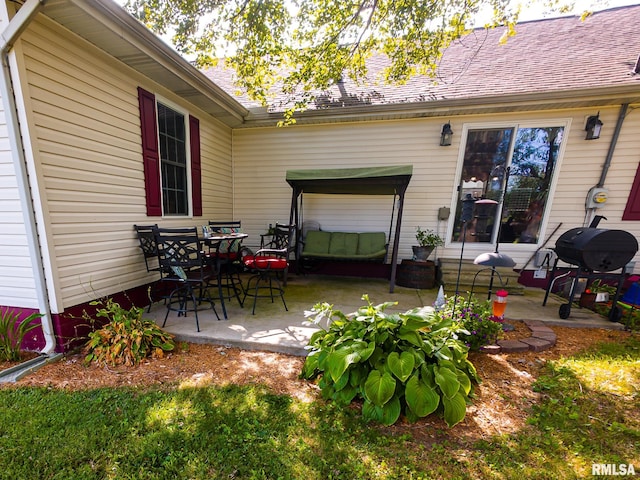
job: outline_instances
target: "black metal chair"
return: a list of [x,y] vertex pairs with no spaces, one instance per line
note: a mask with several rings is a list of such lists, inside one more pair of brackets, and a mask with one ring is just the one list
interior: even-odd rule
[[284,298],[283,282],[285,286],[289,267],[289,257],[291,252],[292,240],[295,229],[295,225],[276,224],[271,241],[253,255],[247,255],[243,257],[243,263],[254,274],[248,279],[243,301],[249,296],[253,297],[253,305],[252,314],[255,314],[257,298],[271,298],[272,304],[276,295],[281,298],[286,311],[289,311]]
[[167,298],[167,312],[162,326],[165,326],[170,311],[177,311],[179,316],[186,316],[188,311],[193,311],[195,315],[197,331],[199,332],[198,306],[203,302],[209,303],[218,320],[221,320],[216,310],[214,301],[210,294],[211,282],[217,275],[213,265],[206,260],[202,247],[201,240],[198,236],[197,227],[189,228],[154,228],[154,234],[159,252],[160,265],[163,270],[172,274],[163,277],[163,281],[172,282],[175,286]]
[[152,225],[134,225],[139,243],[139,247],[142,251],[147,272],[162,272],[159,263],[159,255],[154,233],[154,229],[158,228],[157,224]]
[[[233,240],[224,240],[216,244],[211,244],[208,255],[211,260],[217,262],[218,276],[218,284],[221,289],[225,291],[224,298],[228,300],[234,297],[237,299],[241,307],[243,307],[244,288],[239,275],[244,269],[241,259],[242,239],[235,239]],[[208,227],[212,233],[241,233],[241,221],[208,221]]]
[[[147,272],[158,272],[162,279],[163,273],[159,260],[159,252],[154,233],[154,229],[158,228],[157,224],[151,225],[134,225],[139,243],[139,247],[142,252]],[[158,289],[158,282],[154,282],[149,288],[149,300],[148,313],[151,309],[154,299],[153,291]],[[161,298],[167,298],[163,295],[160,295]]]

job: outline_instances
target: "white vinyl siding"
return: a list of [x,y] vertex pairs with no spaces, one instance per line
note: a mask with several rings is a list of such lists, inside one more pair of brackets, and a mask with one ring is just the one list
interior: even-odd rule
[[[285,180],[286,169],[358,167],[413,164],[413,175],[407,191],[402,224],[402,236],[406,239],[413,234],[417,225],[427,228],[436,228],[437,207],[450,203],[451,186],[455,172],[455,159],[448,164],[442,154],[454,154],[439,145],[439,125],[422,121],[395,121],[387,122],[354,123],[234,131],[234,162],[236,210],[241,218],[256,229],[255,234],[264,232],[270,222],[288,221],[291,201],[291,189]],[[312,195],[304,194],[303,207],[304,220],[314,220],[319,222],[323,230],[356,231],[383,231],[388,235],[393,206],[393,196]],[[405,242],[401,246],[400,255],[406,257],[411,245]]]
[[[0,101],[0,273],[0,305],[10,307],[29,308],[38,309],[38,304],[31,258],[29,250],[27,235],[15,168],[9,140],[3,101]],[[6,12],[3,7],[0,28],[6,28]]]
[[35,289],[35,284],[29,251],[14,167],[6,136],[6,130],[4,112],[0,112],[0,258],[0,305],[13,307],[30,308],[37,308],[38,304]]
[[[634,180],[636,171],[640,162],[640,105],[636,105],[629,108],[620,135],[606,179],[605,186],[608,190],[608,199],[605,206],[596,213],[603,215],[609,220],[603,220],[600,225],[601,228],[615,228],[628,231],[633,234],[640,243],[640,221],[623,221],[622,217]],[[611,111],[607,110],[607,115],[604,119],[601,112],[601,119],[605,124],[604,128],[609,128],[604,153],[600,164],[604,163],[611,133],[617,120],[619,107]],[[640,272],[640,254],[635,257],[636,265],[636,272]],[[599,169],[596,178],[595,185],[600,174]]]
[[[581,226],[585,216],[585,198],[590,188],[598,183],[608,152],[620,108],[617,106],[600,110],[600,118],[604,124],[600,139],[586,141],[584,127],[587,116],[595,113],[594,109],[577,111],[574,116],[553,200],[553,206],[547,229],[547,235],[562,221],[562,225],[547,246],[554,246],[558,235],[571,228]],[[622,221],[622,217],[640,158],[640,111],[630,109],[625,119],[606,178],[604,185],[608,190],[608,199],[605,205],[594,213],[607,217],[600,223],[599,228],[627,230],[640,239],[640,222]]]
[[[411,258],[416,226],[437,230],[445,239],[451,235],[449,222],[437,220],[438,207],[450,207],[453,215],[456,195],[456,177],[461,156],[461,138],[464,124],[478,125],[505,122],[517,123],[540,122],[547,124],[567,124],[564,153],[558,160],[558,180],[550,198],[549,215],[541,233],[544,242],[561,221],[561,227],[545,246],[553,247],[558,236],[566,230],[583,224],[585,216],[585,198],[589,188],[598,182],[617,118],[619,107],[600,108],[600,118],[605,123],[600,140],[585,141],[584,122],[593,109],[442,118],[238,130],[234,132],[235,210],[254,236],[266,230],[267,225],[276,221],[288,221],[292,190],[284,180],[287,169],[361,167],[380,165],[414,165],[405,201],[399,258]],[[388,234],[391,214],[391,197],[321,196],[304,195],[304,219],[318,221],[324,230],[363,231],[381,230]],[[609,191],[609,200],[600,213],[609,219],[601,223],[601,228],[626,230],[640,236],[640,222],[622,222],[621,218],[640,155],[640,113],[627,116],[605,184]],[[500,245],[500,250],[513,256],[520,268],[531,256],[539,245]],[[454,131],[453,144],[447,147],[439,147],[439,137],[443,124],[450,120]],[[460,252],[460,244],[448,244],[438,249],[437,257],[458,257]],[[466,245],[465,258],[473,258],[494,246],[485,244]]]
[[[42,215],[48,219],[46,243],[51,259],[50,292],[55,292],[57,311],[154,280],[156,276],[147,274],[132,225],[155,223],[168,226],[200,225],[216,212],[225,217],[232,215],[231,182],[231,133],[229,129],[174,95],[120,64],[85,42],[60,29],[53,23],[39,17],[25,34],[23,43],[30,100],[27,106],[35,144],[34,148],[42,199]],[[138,85],[155,92],[200,119],[203,179],[211,186],[220,174],[229,186],[213,196],[203,182],[203,207],[205,216],[167,219],[146,216],[145,196],[137,90]],[[215,196],[216,205],[210,204],[210,199]]]

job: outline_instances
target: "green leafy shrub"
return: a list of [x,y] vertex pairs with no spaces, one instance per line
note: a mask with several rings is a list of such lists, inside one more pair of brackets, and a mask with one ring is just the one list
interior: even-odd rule
[[419,225],[416,229],[416,239],[419,245],[424,247],[429,246],[435,247],[444,245],[444,239],[432,230],[428,229],[423,231]]
[[12,309],[0,310],[0,361],[19,361],[21,356],[21,344],[26,334],[40,325],[36,323],[31,323],[32,321],[42,317],[41,313],[34,313],[25,318],[24,320],[20,321],[20,312]]
[[88,364],[92,362],[129,366],[136,365],[145,357],[162,358],[166,352],[175,349],[175,343],[172,335],[164,331],[151,320],[146,320],[142,318],[145,309],[133,306],[129,310],[125,309],[112,299],[110,298],[104,303],[100,301],[92,302],[92,305],[104,305],[96,311],[96,317],[106,318],[109,322],[98,330],[91,332],[85,347],[85,360]]
[[396,303],[389,302],[374,306],[365,294],[362,299],[369,303],[348,317],[327,303],[316,304],[307,315],[316,326],[326,317],[328,325],[312,335],[308,346],[309,352],[300,376],[306,379],[320,378],[318,383],[324,397],[346,406],[356,399],[363,399],[362,413],[365,418],[388,425],[395,423],[403,412],[411,422],[441,409],[448,425],[453,426],[465,418],[467,402],[472,392],[472,381],[479,382],[475,367],[467,358],[468,348],[456,337],[461,328],[449,318],[436,315],[431,307],[417,308],[404,313],[388,314],[383,311]]
[[473,351],[477,351],[483,346],[493,344],[499,339],[503,330],[503,324],[502,319],[493,316],[491,303],[489,300],[483,301],[478,301],[474,295],[468,299],[458,296],[457,300],[453,297],[448,298],[444,308],[436,312],[436,315],[443,318],[449,318],[461,323],[462,328],[465,332],[459,334],[460,339]]
[[617,290],[615,286],[607,284],[601,281],[601,279],[596,279],[585,289],[585,293],[607,293],[612,296],[615,295],[616,291]]

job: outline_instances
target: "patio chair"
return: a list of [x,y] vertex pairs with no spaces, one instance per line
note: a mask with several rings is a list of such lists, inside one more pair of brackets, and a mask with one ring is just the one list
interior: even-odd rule
[[154,234],[154,229],[159,227],[155,224],[153,225],[134,225],[139,243],[139,247],[142,251],[147,272],[161,272],[159,261],[158,250]]
[[257,298],[270,298],[273,304],[275,295],[280,296],[286,311],[288,310],[284,297],[283,282],[286,287],[286,281],[289,265],[289,256],[291,252],[292,239],[296,225],[276,224],[271,242],[259,250],[253,255],[247,255],[243,257],[243,263],[253,274],[249,279],[245,288],[243,301],[249,296],[253,297],[253,303],[252,314],[255,314]]
[[177,311],[179,316],[186,316],[188,311],[193,311],[195,316],[197,331],[200,332],[198,315],[199,305],[203,302],[209,303],[218,320],[220,319],[209,291],[212,279],[216,278],[217,273],[210,262],[206,260],[196,226],[189,228],[155,228],[154,233],[159,252],[160,266],[166,271],[172,272],[170,276],[163,277],[163,281],[170,281],[175,285],[167,299],[167,310],[162,327],[165,326],[170,311]]
[[[162,279],[163,273],[159,260],[159,253],[154,233],[154,229],[158,228],[157,224],[151,225],[134,225],[139,243],[139,247],[142,252],[147,272],[158,272]],[[154,301],[153,290],[158,290],[158,282],[154,282],[150,288],[149,293],[149,298],[150,302],[147,311],[150,311]],[[163,295],[160,295],[161,298],[167,298]]]

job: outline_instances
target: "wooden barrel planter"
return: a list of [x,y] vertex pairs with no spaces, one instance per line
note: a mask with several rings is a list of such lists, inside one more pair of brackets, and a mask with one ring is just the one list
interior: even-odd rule
[[396,285],[418,289],[430,289],[435,287],[435,265],[433,261],[415,261],[405,259],[398,265],[396,273]]

